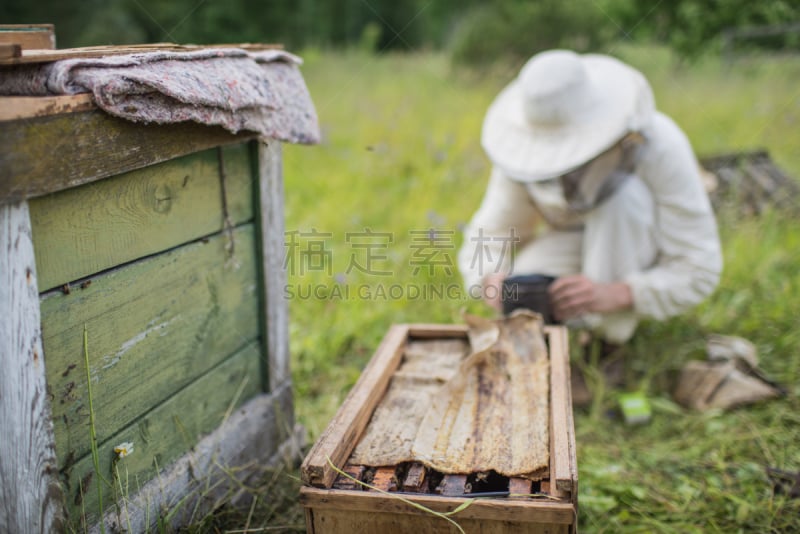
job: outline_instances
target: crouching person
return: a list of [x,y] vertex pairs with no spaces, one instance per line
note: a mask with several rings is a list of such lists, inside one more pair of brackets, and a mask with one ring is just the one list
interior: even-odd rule
[[517,275],[538,274],[556,278],[547,290],[553,319],[573,327],[585,328],[612,346],[629,341],[641,318],[665,319],[682,313],[705,299],[717,286],[722,266],[721,249],[714,215],[700,176],[698,164],[684,132],[668,117],[655,109],[651,88],[641,73],[616,59],[601,55],[582,55],[556,49],[535,55],[491,104],[483,124],[482,145],[493,166],[483,201],[467,226],[458,262],[467,287],[479,290],[489,304],[501,310],[502,280]]

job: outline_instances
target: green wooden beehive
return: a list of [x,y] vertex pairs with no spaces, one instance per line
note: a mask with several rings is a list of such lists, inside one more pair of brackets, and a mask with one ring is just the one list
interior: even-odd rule
[[[286,303],[283,299],[283,226],[280,143],[256,140],[253,134],[234,135],[217,128],[185,123],[163,127],[128,123],[93,109],[0,121],[7,144],[0,183],[0,245],[7,245],[12,291],[0,308],[14,306],[14,284],[23,289],[34,281],[40,321],[47,403],[33,409],[32,426],[41,426],[45,443],[37,487],[57,477],[69,524],[92,526],[104,515],[106,524],[142,530],[166,513],[181,517],[180,508],[203,497],[203,487],[222,491],[226,484],[216,485],[226,469],[272,461],[295,440],[288,356]],[[37,335],[35,321],[23,314],[10,327]],[[25,263],[25,240],[29,238],[36,271]],[[120,444],[133,444],[128,456],[114,451]],[[92,452],[92,435],[96,435],[98,467]],[[39,504],[47,508],[52,483]],[[38,370],[38,344],[31,344]]]
[[[121,466],[126,476],[145,481],[153,477],[156,465],[166,466],[195,446],[198,436],[208,433],[220,424],[227,412],[267,388],[265,353],[259,317],[261,292],[258,269],[257,231],[254,216],[250,156],[245,144],[225,149],[211,149],[40,198],[30,202],[41,302],[43,345],[47,361],[47,383],[51,389],[56,451],[66,481],[67,501],[74,513],[98,509],[96,483],[102,485],[110,503],[116,492],[95,477],[90,447],[89,404],[83,340],[86,325],[94,416],[102,472],[114,478]],[[230,224],[226,229],[217,153],[221,151],[226,171]],[[134,452],[112,471],[115,444],[134,443]]]

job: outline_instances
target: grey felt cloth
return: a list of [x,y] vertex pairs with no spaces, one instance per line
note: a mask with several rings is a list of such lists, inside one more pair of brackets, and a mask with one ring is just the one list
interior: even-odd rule
[[136,122],[159,123],[175,123],[189,120],[208,125],[219,125],[234,133],[244,130],[258,132],[262,137],[294,143],[312,144],[319,141],[319,129],[315,109],[298,67],[302,60],[280,49],[253,52],[235,48],[212,48],[187,52],[157,51],[99,58],[74,58],[50,63],[18,66],[0,71],[0,94],[37,96],[74,94],[91,92],[98,106],[110,114]]

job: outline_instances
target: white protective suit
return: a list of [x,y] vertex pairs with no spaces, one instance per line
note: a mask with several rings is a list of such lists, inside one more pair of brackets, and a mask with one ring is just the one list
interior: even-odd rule
[[[468,289],[480,285],[485,276],[492,273],[566,275],[581,273],[596,282],[624,281],[631,287],[633,310],[603,315],[589,314],[580,320],[610,342],[624,342],[631,337],[641,317],[662,319],[679,314],[702,301],[716,288],[722,267],[722,257],[715,218],[699,173],[699,167],[686,136],[670,118],[656,111],[651,124],[641,132],[645,139],[633,175],[610,197],[586,214],[570,213],[559,187],[547,187],[540,184],[515,182],[494,167],[482,204],[465,230],[464,243],[458,255],[459,267]],[[509,253],[509,238],[513,235],[519,238],[513,255]]]

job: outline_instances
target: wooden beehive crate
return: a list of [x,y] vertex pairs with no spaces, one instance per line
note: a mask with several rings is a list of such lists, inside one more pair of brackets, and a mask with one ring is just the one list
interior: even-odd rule
[[[91,526],[102,519],[97,485],[101,486],[105,525],[144,531],[168,510],[176,523],[193,512],[195,498],[223,495],[233,482],[218,468],[232,468],[238,477],[247,477],[248,470],[237,467],[272,462],[296,442],[288,361],[288,336],[283,267],[283,201],[280,142],[258,142],[253,134],[232,135],[221,128],[189,123],[162,126],[131,123],[96,110],[89,95],[0,98],[0,134],[5,141],[0,163],[0,334],[2,450],[0,531],[48,531],[60,529],[62,503],[66,505],[69,524]],[[92,387],[94,422],[98,446],[99,474],[91,455],[89,383]],[[114,446],[133,442],[135,452],[117,464]],[[89,365],[84,364],[84,328],[87,334]]]
[[[439,512],[453,511],[466,501],[475,477],[463,475],[442,475],[431,471],[419,464],[374,468],[352,465],[348,460],[402,360],[405,347],[411,340],[466,338],[468,328],[458,325],[393,325],[332,421],[306,457],[301,468],[304,484],[299,497],[305,510],[308,533],[390,532],[394,533],[457,532],[456,528],[445,520],[413,507],[394,496],[370,491],[337,473],[331,464],[361,480],[366,477],[374,485],[391,493],[401,491],[405,498]],[[575,531],[577,514],[577,466],[570,389],[567,335],[565,327],[547,326],[545,332],[550,358],[550,459],[549,474],[544,480],[535,482],[517,477],[498,482],[512,495],[495,498],[479,498],[453,517],[466,532],[491,532],[566,533]],[[536,496],[514,497],[513,494],[532,495]]]

